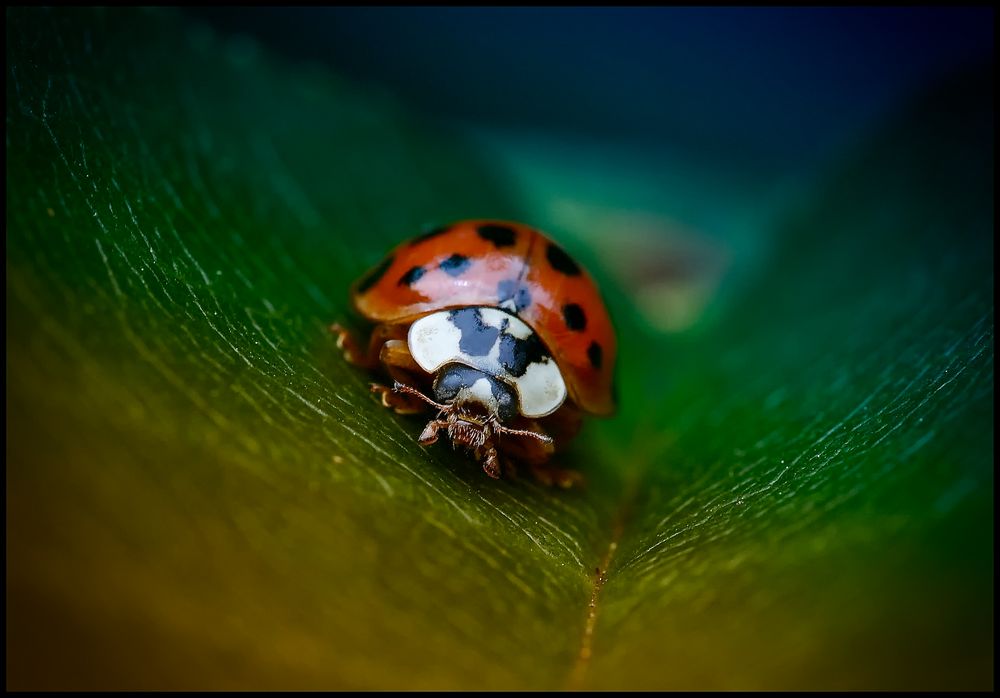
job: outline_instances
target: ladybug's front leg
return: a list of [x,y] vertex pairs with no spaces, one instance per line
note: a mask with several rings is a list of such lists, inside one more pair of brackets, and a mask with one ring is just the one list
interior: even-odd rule
[[418,438],[418,442],[422,445],[430,445],[435,443],[438,439],[438,432],[443,429],[447,429],[448,425],[448,421],[444,419],[435,419],[428,422],[421,434]]
[[495,447],[490,444],[485,452],[485,456],[482,460],[484,472],[492,478],[499,479],[501,472],[501,464],[499,455]]

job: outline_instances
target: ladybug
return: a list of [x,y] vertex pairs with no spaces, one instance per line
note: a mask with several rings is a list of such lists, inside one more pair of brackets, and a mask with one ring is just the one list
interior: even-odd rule
[[340,323],[330,326],[347,361],[371,370],[382,369],[393,381],[393,385],[371,384],[383,405],[403,415],[437,411],[417,439],[423,445],[433,444],[442,432],[476,456],[489,476],[499,478],[502,466],[513,476],[515,461],[528,465],[540,481],[568,486],[581,479],[580,474],[546,465],[553,454],[578,432],[584,414],[608,416],[616,409],[612,387],[617,341],[608,313],[591,276],[549,237],[526,225],[504,221],[468,220],[437,228],[400,244],[351,288],[353,309],[374,325],[366,348]]

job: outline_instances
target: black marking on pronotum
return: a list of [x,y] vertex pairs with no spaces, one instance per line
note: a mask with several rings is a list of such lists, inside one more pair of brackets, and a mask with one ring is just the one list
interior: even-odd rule
[[580,268],[576,263],[567,253],[555,244],[550,243],[547,248],[546,252],[546,256],[549,263],[555,270],[569,276],[578,276],[581,272]]
[[491,326],[484,323],[480,310],[476,308],[460,308],[449,312],[449,319],[455,327],[459,329],[461,336],[459,346],[462,352],[471,356],[487,356],[500,334],[500,329]]
[[533,334],[525,339],[521,339],[511,334],[504,334],[500,338],[499,360],[506,370],[516,377],[522,377],[531,363],[537,363],[547,359],[547,353],[544,346],[538,337]]
[[480,237],[493,243],[495,247],[499,248],[512,246],[515,244],[516,236],[515,230],[507,226],[494,224],[485,224],[478,226],[477,231]]
[[595,369],[601,369],[603,358],[603,351],[601,345],[594,341],[592,341],[587,350],[587,355],[590,362]]
[[575,303],[564,305],[562,309],[564,321],[569,329],[575,331],[582,331],[586,328],[587,320],[586,315],[581,306]]
[[451,276],[456,277],[462,274],[471,264],[469,258],[459,254],[453,254],[439,264],[440,268]]
[[357,289],[357,293],[364,293],[377,284],[392,265],[395,257],[391,255],[386,258],[376,267],[369,272],[361,281]]
[[425,241],[443,234],[449,231],[454,225],[445,225],[443,226],[439,226],[426,231],[411,240],[410,245],[413,246],[421,243]]
[[399,280],[398,285],[403,286],[411,286],[419,280],[427,272],[422,266],[414,266],[405,273]]
[[515,312],[520,312],[531,304],[531,294],[526,284],[523,283],[516,279],[510,279],[499,282],[497,289],[499,305],[501,305],[509,301],[513,301],[515,308]]

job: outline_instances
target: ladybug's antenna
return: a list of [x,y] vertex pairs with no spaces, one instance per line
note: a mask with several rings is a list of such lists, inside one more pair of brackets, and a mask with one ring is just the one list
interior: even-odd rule
[[419,391],[412,387],[401,383],[398,381],[394,381],[393,390],[395,392],[405,393],[419,398],[428,404],[442,411],[449,411],[452,407],[449,405],[444,405],[434,401]]
[[552,443],[553,439],[551,437],[528,430],[512,429],[498,423],[497,428],[499,432],[508,434],[524,436],[529,436],[539,440],[545,443]]

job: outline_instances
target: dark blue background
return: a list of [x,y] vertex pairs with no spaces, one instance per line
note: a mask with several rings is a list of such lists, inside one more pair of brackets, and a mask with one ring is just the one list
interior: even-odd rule
[[248,33],[285,57],[321,61],[354,80],[380,86],[433,116],[488,127],[512,127],[686,148],[704,157],[743,162],[766,158],[771,166],[804,166],[830,155],[901,100],[950,71],[972,63],[992,61],[994,12],[989,8],[481,8],[204,8],[188,10],[224,33]]

